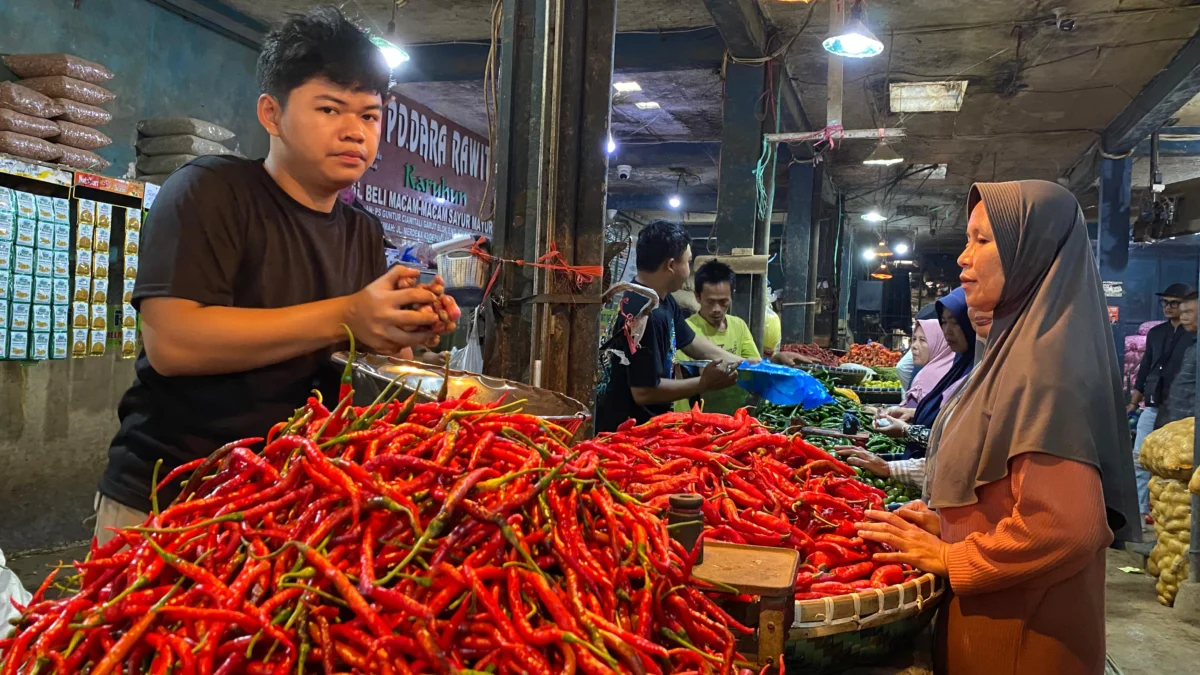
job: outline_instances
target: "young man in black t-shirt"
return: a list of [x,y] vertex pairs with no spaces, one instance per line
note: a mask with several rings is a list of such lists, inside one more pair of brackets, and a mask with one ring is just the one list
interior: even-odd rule
[[[611,336],[602,351],[601,358],[605,368],[605,377],[598,391],[595,424],[597,433],[613,431],[622,423],[631,418],[643,423],[656,415],[669,411],[674,401],[686,399],[736,384],[735,357],[702,336],[696,336],[687,323],[685,316],[671,293],[682,289],[690,276],[690,236],[681,225],[666,221],[655,221],[646,226],[639,234],[636,247],[637,283],[655,291],[659,298],[659,305],[650,315],[639,347],[632,351],[624,334],[624,315],[635,316],[648,301],[642,296],[628,291],[623,297],[621,313],[614,323]],[[698,377],[679,379],[673,378],[673,358],[677,349],[693,358],[712,361]]]
[[[165,182],[145,226],[141,266],[132,302],[142,315],[144,350],[136,360],[136,379],[118,406],[121,426],[109,449],[109,462],[99,486],[97,537],[108,540],[107,527],[137,524],[150,509],[151,477],[156,461],[163,460],[162,474],[236,439],[265,435],[271,425],[290,416],[316,388],[327,402],[337,400],[338,370],[329,360],[331,350],[346,339],[344,323],[365,346],[394,355],[431,340],[431,315],[404,308],[438,302],[430,292],[417,289],[397,290],[400,281],[418,274],[402,267],[387,269],[379,221],[337,199],[339,192],[359,180],[377,153],[384,100],[390,87],[390,72],[382,55],[365,34],[335,9],[323,8],[293,18],[266,38],[258,65],[261,92],[257,116],[271,137],[266,161],[204,156],[181,168]],[[160,502],[168,502],[179,492],[176,484],[160,493]]]

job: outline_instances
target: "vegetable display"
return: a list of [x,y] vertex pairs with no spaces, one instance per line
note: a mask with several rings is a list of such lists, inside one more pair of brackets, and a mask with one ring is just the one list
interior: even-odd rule
[[882,344],[873,342],[868,344],[855,344],[851,346],[846,355],[842,360],[843,363],[854,363],[870,367],[895,367],[903,355],[899,352],[886,349]]
[[389,386],[371,406],[353,407],[348,367],[339,403],[331,411],[316,397],[262,438],[238,441],[167,473],[159,487],[191,474],[178,500],[162,509],[157,502],[144,526],[119,530],[109,544],[93,546],[57,599],[47,599],[53,573],[23,609],[14,634],[0,642],[4,660],[0,675],[48,673],[258,674],[372,672],[401,675],[412,673],[733,673],[737,633],[752,634],[717,605],[715,590],[691,575],[695,554],[671,539],[663,513],[671,492],[704,494],[704,539],[793,547],[805,556],[796,598],[807,599],[893,585],[919,574],[902,566],[873,564],[871,554],[886,548],[855,536],[865,509],[881,507],[887,493],[856,480],[854,470],[803,439],[771,432],[746,414],[676,413],[574,445],[569,431],[518,411],[519,401],[487,408],[463,398],[431,402],[388,400]]
[[781,347],[780,351],[800,354],[817,359],[820,364],[825,366],[834,367],[841,365],[840,359],[833,353],[815,344],[786,344]]

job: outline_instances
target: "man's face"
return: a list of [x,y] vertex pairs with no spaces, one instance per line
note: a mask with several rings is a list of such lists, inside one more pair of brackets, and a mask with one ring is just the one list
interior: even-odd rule
[[1198,318],[1197,313],[1198,303],[1196,299],[1192,299],[1183,302],[1180,307],[1179,314],[1180,321],[1186,330],[1193,333],[1197,332],[1198,324]]
[[382,100],[380,94],[344,88],[323,78],[315,78],[291,91],[284,105],[265,93],[259,100],[260,119],[273,138],[273,150],[280,150],[289,173],[313,184],[335,190],[340,190],[358,181],[377,155],[381,129]]
[[717,328],[722,326],[731,305],[732,299],[731,285],[727,282],[707,283],[695,294],[700,305],[699,314],[711,325]]
[[1160,303],[1164,316],[1169,320],[1173,321],[1181,319],[1181,305],[1183,301],[1179,297],[1165,296],[1160,299]]
[[689,245],[678,258],[669,260],[665,263],[667,270],[671,272],[670,287],[670,292],[674,292],[683,288],[691,275],[690,261],[693,256]]

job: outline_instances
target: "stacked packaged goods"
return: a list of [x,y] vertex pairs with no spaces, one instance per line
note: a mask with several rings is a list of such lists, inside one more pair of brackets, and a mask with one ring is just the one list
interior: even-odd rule
[[222,144],[234,138],[235,134],[227,129],[213,123],[193,118],[159,118],[143,120],[138,123],[139,140],[137,144],[137,174],[139,180],[160,185],[170,173],[200,156],[211,155],[238,155],[235,151]]
[[1158,579],[1156,589],[1159,602],[1170,607],[1173,603],[1181,582],[1189,577],[1188,553],[1190,539],[1191,510],[1187,484],[1193,473],[1193,454],[1194,418],[1187,418],[1167,425],[1147,436],[1141,449],[1140,464],[1153,474],[1150,483],[1151,505],[1157,539],[1146,569]]
[[112,101],[116,96],[101,85],[115,76],[104,66],[67,54],[16,54],[3,57],[3,63],[23,80],[0,83],[0,151],[43,162],[55,162],[78,169],[100,172],[110,164],[94,152],[111,144],[111,139],[96,128],[111,122],[111,115],[100,106]]

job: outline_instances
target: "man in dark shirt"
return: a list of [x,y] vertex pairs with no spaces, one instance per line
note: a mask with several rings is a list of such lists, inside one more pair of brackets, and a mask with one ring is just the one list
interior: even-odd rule
[[1181,368],[1187,348],[1195,343],[1195,333],[1190,333],[1182,326],[1180,318],[1182,302],[1196,292],[1190,285],[1176,282],[1159,294],[1162,309],[1167,321],[1151,329],[1147,335],[1146,346],[1136,378],[1128,410],[1133,412],[1144,401],[1146,406],[1139,417],[1133,452],[1137,478],[1140,506],[1144,517],[1148,519],[1150,510],[1148,485],[1151,474],[1138,463],[1141,446],[1146,436],[1156,428],[1157,416],[1161,407],[1167,403],[1171,384]]
[[[1197,365],[1194,343],[1185,350],[1180,370],[1172,381],[1167,406],[1159,409],[1155,424],[1155,430],[1166,425],[1195,415],[1195,396]],[[1198,331],[1198,293],[1192,293],[1190,297],[1185,298],[1181,306],[1180,319],[1182,327],[1194,336]]]
[[[236,439],[264,436],[273,423],[287,419],[315,388],[328,402],[337,400],[338,370],[328,361],[331,350],[346,340],[345,323],[362,345],[393,355],[433,339],[427,315],[404,308],[437,302],[433,294],[417,289],[398,290],[399,281],[418,275],[400,266],[387,270],[379,221],[337,199],[340,191],[358,181],[378,151],[383,100],[390,87],[390,72],[379,49],[335,8],[322,8],[293,18],[266,38],[257,66],[262,94],[257,105],[259,119],[271,137],[266,161],[204,156],[181,168],[165,182],[145,225],[141,264],[132,302],[142,315],[144,349],[135,364],[136,379],[119,404],[120,427],[109,449],[109,462],[98,489],[96,534],[102,541],[111,537],[107,527],[135,524],[150,510],[151,478],[156,461],[163,460],[162,474]],[[169,502],[179,491],[178,483],[160,492],[159,502]]]
[[[602,350],[601,358],[605,360],[605,378],[599,389],[597,399],[596,432],[613,431],[622,423],[631,418],[643,423],[652,417],[669,411],[674,401],[733,386],[736,382],[735,364],[740,360],[703,337],[694,334],[672,293],[683,288],[690,275],[690,236],[680,224],[665,221],[653,221],[639,233],[636,249],[637,274],[634,282],[657,292],[660,304],[650,315],[639,347],[632,351],[624,333],[624,315],[635,316],[648,301],[642,296],[631,292],[624,294],[620,314],[613,325],[612,335]],[[692,358],[712,361],[697,378],[673,379],[673,355],[679,349]]]

